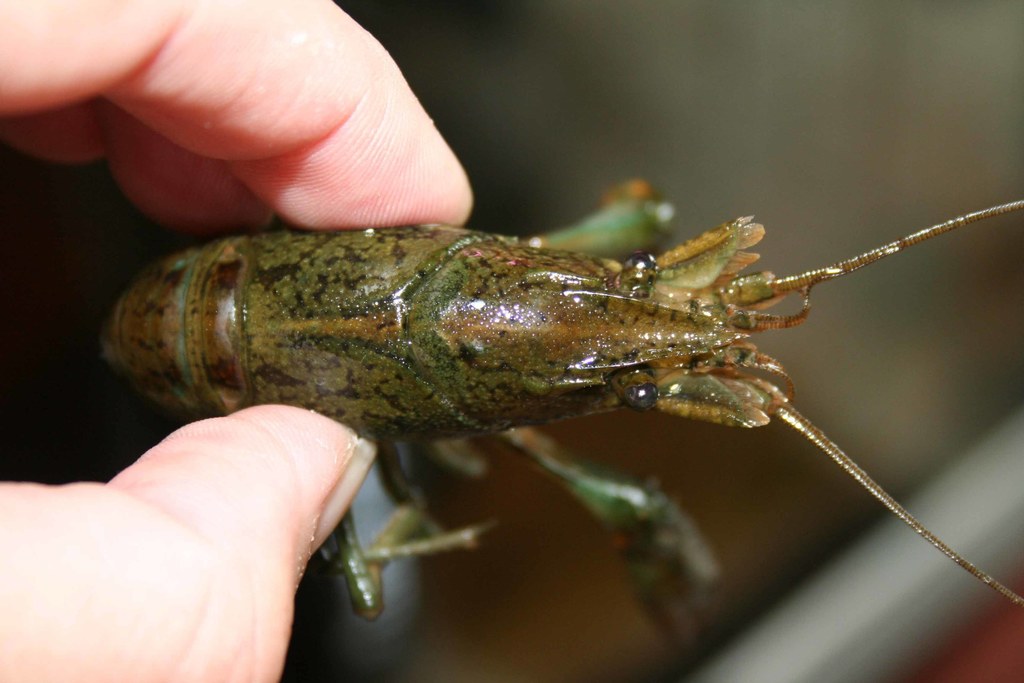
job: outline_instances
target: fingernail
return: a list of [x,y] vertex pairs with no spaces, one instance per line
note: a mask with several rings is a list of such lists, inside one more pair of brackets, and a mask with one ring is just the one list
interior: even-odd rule
[[333,490],[328,494],[323,511],[317,523],[312,548],[318,548],[337,526],[350,505],[375,459],[376,447],[373,442],[357,436],[351,443],[350,451],[344,473]]

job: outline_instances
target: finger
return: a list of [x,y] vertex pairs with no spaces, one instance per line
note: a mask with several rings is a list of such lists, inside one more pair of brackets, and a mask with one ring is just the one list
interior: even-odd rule
[[36,114],[0,118],[0,139],[23,152],[51,161],[63,163],[85,163],[101,157],[103,153],[103,145],[92,102],[86,102],[67,106]]
[[[372,460],[372,446],[332,420],[305,410],[283,406],[258,406],[225,417],[199,421],[179,429],[112,480],[108,486],[126,492],[158,508],[216,542],[242,564],[258,569],[264,565],[292,589],[310,555],[336,526],[363,479]],[[180,495],[183,489],[189,491],[187,498]],[[274,559],[268,551],[279,553]],[[207,484],[195,485],[197,479]]]
[[308,227],[358,227],[429,222],[464,222],[470,205],[469,187],[461,168],[384,49],[358,25],[327,0],[304,0],[283,5],[273,0],[249,0],[242,14],[226,3],[203,3],[148,66],[108,92],[112,100],[175,142],[196,153],[229,160],[238,176],[289,222]]
[[74,2],[55,0],[36,0],[24,3],[8,2],[0,3],[0,23],[4,28],[4,39],[0,44],[0,115],[24,115],[88,100],[127,78],[150,59],[187,16],[188,2],[172,0],[138,0],[128,3],[105,0],[81,0]]
[[[47,41],[20,38],[13,47],[0,48],[0,99],[8,99],[7,109],[25,112],[102,93],[170,140],[196,154],[227,160],[254,192],[289,220],[302,225],[331,227],[433,222],[464,222],[472,201],[464,172],[381,46],[328,0],[213,2],[77,3],[111,5],[93,16],[84,11],[74,28],[57,19],[51,28],[43,19],[63,12],[65,4],[50,0],[20,10],[22,3],[8,3],[6,25],[33,24],[29,37],[50,31]],[[47,86],[37,84],[48,72],[31,63],[35,52],[56,72]],[[61,61],[52,57],[52,44],[62,44]],[[119,174],[131,176],[137,170],[128,163]],[[123,34],[132,34],[126,45],[119,44]],[[103,36],[90,42],[81,35]],[[160,11],[146,12],[155,3]]]
[[98,110],[104,134],[110,170],[126,196],[152,219],[162,225],[194,233],[208,233],[251,228],[266,225],[273,213],[231,170],[227,162],[202,156],[186,150],[141,123],[129,114],[107,103],[100,103]]
[[306,411],[280,407],[262,407],[190,426],[176,432],[108,485],[84,484],[62,487],[0,485],[0,545],[19,550],[5,556],[0,592],[0,680],[67,680],[71,671],[75,680],[273,680],[279,677],[288,638],[295,583],[308,555],[348,503],[370,458],[345,428]]

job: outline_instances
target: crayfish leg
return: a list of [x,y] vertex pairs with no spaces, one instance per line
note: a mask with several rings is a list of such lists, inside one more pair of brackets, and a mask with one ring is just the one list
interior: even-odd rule
[[332,534],[338,548],[330,554],[325,547],[321,551],[328,561],[326,573],[344,575],[348,589],[353,610],[360,616],[370,620],[377,619],[383,608],[383,599],[380,573],[381,569],[380,563],[369,562],[365,556],[357,534],[352,513],[347,513]]
[[376,619],[383,608],[382,570],[391,560],[429,555],[454,550],[478,548],[480,536],[491,527],[491,523],[472,525],[449,531],[444,530],[422,509],[412,504],[404,504],[396,508],[380,533],[370,546],[364,547],[359,539],[351,513],[347,513],[333,535],[337,548],[334,552],[322,550],[327,562],[326,573],[344,576],[348,587],[353,610],[359,615],[370,620]]
[[499,437],[516,451],[528,457],[539,467],[572,494],[613,533],[615,544],[625,560],[636,592],[657,623],[668,633],[684,641],[692,639],[711,604],[719,573],[717,561],[695,523],[651,481],[642,481],[571,456],[551,439],[533,429],[517,429],[504,433]]
[[529,238],[528,245],[535,247],[584,252],[597,256],[618,258],[639,249],[649,250],[655,248],[668,231],[668,224],[674,213],[673,207],[659,196],[645,180],[631,180],[616,186],[606,194],[604,205],[596,212],[583,218],[578,223]]
[[479,537],[492,525],[488,523],[469,526],[449,531],[442,528],[426,511],[422,496],[407,480],[401,468],[397,451],[392,444],[380,444],[378,461],[382,482],[389,496],[397,506],[371,545],[365,547],[359,539],[352,513],[348,512],[332,535],[336,549],[321,549],[321,555],[326,561],[326,573],[345,576],[353,609],[360,616],[372,620],[378,616],[383,608],[382,570],[387,563],[395,559],[421,556],[459,549],[471,549],[477,547]]
[[488,466],[484,453],[474,445],[473,441],[468,439],[441,439],[422,446],[425,453],[432,461],[440,467],[464,477],[476,479],[483,477],[486,473]]

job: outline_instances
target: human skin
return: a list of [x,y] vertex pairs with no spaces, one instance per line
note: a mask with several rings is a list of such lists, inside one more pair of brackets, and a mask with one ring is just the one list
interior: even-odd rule
[[[471,206],[471,192],[461,167],[381,46],[328,0],[208,0],[84,0],[69,2],[0,3],[0,139],[24,152],[54,161],[75,163],[104,158],[127,196],[142,210],[164,225],[199,233],[258,227],[273,215],[314,230],[434,222],[463,223]],[[185,680],[190,681],[275,680],[281,673],[291,622],[294,591],[309,556],[341,518],[372,460],[372,448],[334,421],[296,408],[261,406],[181,428],[107,484],[83,483],[54,487],[28,483],[0,483],[0,680]]]

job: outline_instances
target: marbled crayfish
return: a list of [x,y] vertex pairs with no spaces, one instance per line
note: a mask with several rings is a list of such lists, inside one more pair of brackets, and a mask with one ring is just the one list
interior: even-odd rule
[[[642,182],[620,187],[603,209],[577,226],[532,239],[518,239],[440,225],[326,233],[285,230],[219,240],[164,259],[141,274],[119,301],[104,334],[105,357],[140,391],[168,411],[188,419],[227,413],[255,403],[284,403],[317,410],[376,440],[429,442],[437,455],[465,463],[476,448],[465,438],[496,433],[563,484],[615,533],[641,596],[659,620],[672,627],[706,595],[717,574],[714,559],[689,519],[657,488],[573,458],[537,432],[513,428],[623,407],[660,411],[731,426],[760,427],[776,416],[810,440],[903,521],[962,567],[1020,606],[1024,600],[957,554],[925,528],[791,405],[792,385],[779,363],[749,342],[751,333],[799,325],[807,316],[810,289],[926,239],[988,217],[1024,209],[1023,200],[958,217],[834,265],[783,278],[768,272],[738,274],[758,257],[742,250],[759,242],[764,229],[747,217],[728,222],[659,255],[637,250],[623,262],[600,256],[653,245],[672,213]],[[361,547],[349,517],[339,527],[329,565],[347,578],[356,610],[371,617],[381,609],[380,567],[392,558],[473,545],[481,527],[444,532],[429,516],[401,474],[392,450],[384,449],[380,462],[398,507],[392,522],[369,548]],[[803,309],[788,316],[763,310],[792,293],[803,299]]]

